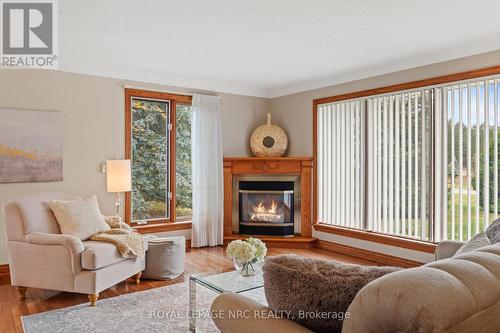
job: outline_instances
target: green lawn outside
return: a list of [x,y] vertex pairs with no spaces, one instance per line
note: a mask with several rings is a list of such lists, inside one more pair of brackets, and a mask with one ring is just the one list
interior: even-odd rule
[[[468,219],[468,198],[465,192],[460,195],[459,193],[454,193],[454,203],[455,225],[454,239],[453,237],[452,228],[452,203],[451,196],[448,200],[447,233],[449,239],[460,240],[460,227],[459,223],[460,205],[460,198],[461,196],[462,204],[463,223],[462,230],[463,240],[468,240],[468,227],[467,223]],[[471,237],[476,234],[476,227],[477,223],[476,218],[477,210],[476,195],[475,193],[471,195]],[[484,231],[484,211],[482,207],[479,207],[479,231]],[[490,222],[494,220],[494,214],[489,212],[489,220]]]

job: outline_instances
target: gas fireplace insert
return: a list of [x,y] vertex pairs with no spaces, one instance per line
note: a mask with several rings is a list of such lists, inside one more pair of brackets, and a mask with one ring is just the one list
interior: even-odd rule
[[239,230],[240,234],[256,235],[266,235],[293,236],[294,232],[294,181],[239,181]]

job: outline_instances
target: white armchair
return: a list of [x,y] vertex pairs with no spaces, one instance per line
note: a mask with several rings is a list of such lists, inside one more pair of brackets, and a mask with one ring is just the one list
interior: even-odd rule
[[25,297],[26,288],[30,287],[88,294],[91,305],[95,305],[100,292],[132,276],[139,283],[140,276],[145,267],[145,257],[140,257],[128,259],[121,257],[117,249],[113,244],[90,241],[82,241],[75,236],[61,234],[56,219],[48,205],[49,200],[72,200],[80,197],[62,193],[50,192],[44,192],[25,196],[6,203],[3,207],[7,234],[7,243],[11,280],[12,285],[17,287],[21,300]]

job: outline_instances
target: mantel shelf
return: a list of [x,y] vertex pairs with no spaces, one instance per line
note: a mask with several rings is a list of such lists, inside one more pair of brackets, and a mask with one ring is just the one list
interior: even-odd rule
[[273,160],[284,161],[288,160],[295,161],[312,161],[314,157],[224,157],[224,161],[233,161],[237,160],[248,161],[259,161]]

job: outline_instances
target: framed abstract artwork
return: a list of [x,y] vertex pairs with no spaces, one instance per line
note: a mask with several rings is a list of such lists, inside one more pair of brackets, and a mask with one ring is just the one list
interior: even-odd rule
[[53,111],[37,111],[0,108],[0,183],[63,181],[63,121],[61,112]]

